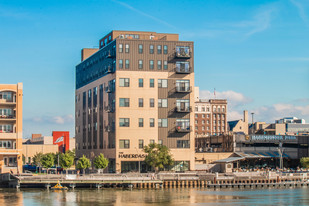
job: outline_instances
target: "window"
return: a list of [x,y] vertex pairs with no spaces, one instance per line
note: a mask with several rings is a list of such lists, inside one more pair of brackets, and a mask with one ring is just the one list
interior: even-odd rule
[[154,107],[155,106],[154,99],[155,98],[150,98],[150,107]]
[[139,44],[138,49],[139,47],[138,51],[140,55],[141,54],[143,53],[143,45],[141,44]]
[[143,79],[140,78],[139,81],[139,87],[143,87]]
[[150,127],[154,127],[155,125],[155,119],[154,118],[150,118]]
[[150,88],[154,88],[154,79],[150,79]]
[[158,87],[161,88],[167,88],[167,79],[158,79]]
[[[210,112],[210,108],[208,106],[206,109],[207,112]],[[210,116],[208,115],[207,115],[208,117]]]
[[144,103],[143,105],[143,98],[139,98],[138,101],[139,103],[139,107],[143,107]]
[[190,80],[176,80],[176,91],[179,92],[190,92]]
[[129,107],[129,98],[119,98],[119,107]]
[[129,120],[130,122],[129,118],[120,118],[119,121],[119,127],[129,127]]
[[216,107],[214,105],[213,110],[213,112],[216,112]]
[[140,139],[139,142],[139,149],[143,149],[144,147],[144,140]]
[[205,124],[205,120],[202,120],[202,124]]
[[167,70],[168,68],[168,64],[166,60],[164,60],[164,70]]
[[205,112],[205,107],[202,107],[202,112]]
[[167,108],[167,99],[158,99],[158,107],[161,108]]
[[195,126],[195,130],[198,130],[198,128],[199,127]]
[[130,65],[129,60],[127,58],[125,61],[125,68],[128,69]]
[[198,120],[195,120],[195,124],[198,124]]
[[150,69],[154,69],[154,62],[155,61],[151,60],[149,62],[149,67]]
[[125,53],[129,53],[129,44],[126,44],[125,47]]
[[205,129],[205,127],[203,125],[202,128],[203,132]]
[[198,118],[198,116],[199,115],[195,114],[195,118]]
[[138,63],[138,67],[139,69],[143,69],[143,60],[139,60]]
[[[211,117],[209,116],[211,115],[207,114],[207,118]],[[208,107],[208,109],[209,109],[209,108]]]
[[130,79],[128,78],[120,78],[119,81],[119,87],[129,87],[130,85]]
[[225,107],[222,107],[222,112],[225,112]]
[[122,53],[123,51],[123,44],[119,44],[119,53]]
[[119,148],[122,149],[126,149],[130,148],[130,140],[119,140]]
[[154,139],[150,139],[150,144],[154,144],[155,142],[155,140]]
[[157,69],[160,70],[162,69],[162,62],[163,61],[159,60],[157,62]]
[[163,48],[164,49],[163,52],[165,54],[169,53],[168,52],[168,46],[166,45],[164,45]]
[[202,114],[202,118],[205,118],[205,114]]
[[121,59],[119,59],[119,69],[122,69],[123,67],[123,60]]
[[222,111],[221,110],[220,106],[219,108],[218,106],[218,112]]
[[182,112],[190,112],[190,101],[186,99],[177,99],[176,101],[176,105],[177,111]]
[[198,111],[198,107],[195,107],[195,111],[197,112]]
[[154,46],[152,45],[150,45],[149,49],[149,53],[152,54],[154,53]]
[[144,119],[143,118],[139,118],[139,127],[143,127],[144,125]]
[[190,144],[189,140],[177,140],[177,148],[190,148]]
[[158,45],[157,48],[157,54],[161,54],[162,52],[162,45]]
[[158,144],[161,145],[163,145],[163,140],[158,140]]
[[168,120],[166,119],[158,119],[158,127],[165,127],[165,129],[168,125],[167,121],[168,123]]

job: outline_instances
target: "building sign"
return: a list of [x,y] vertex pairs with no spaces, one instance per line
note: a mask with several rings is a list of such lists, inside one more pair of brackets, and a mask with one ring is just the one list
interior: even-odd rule
[[128,159],[133,158],[144,158],[148,155],[144,154],[127,154],[119,153],[118,157],[120,158],[124,158]]
[[296,136],[292,136],[278,135],[251,135],[251,140],[295,140],[297,139]]

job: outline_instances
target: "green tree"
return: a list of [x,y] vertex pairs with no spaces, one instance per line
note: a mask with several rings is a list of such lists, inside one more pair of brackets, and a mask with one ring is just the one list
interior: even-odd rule
[[109,162],[107,158],[106,159],[102,153],[101,154],[96,157],[95,156],[94,162],[93,162],[96,169],[99,169],[99,174],[102,169],[104,170],[107,167]]
[[49,167],[50,169],[53,165],[54,167],[54,155],[52,153],[49,153],[42,155],[41,159],[41,163],[43,167],[47,168],[47,172]]
[[[41,171],[42,162],[41,164],[41,162],[43,154],[42,152],[38,152],[40,153],[36,153],[33,157],[32,160],[34,165],[35,165],[40,168]],[[39,172],[41,172],[40,170]]]
[[154,143],[152,144],[147,145],[149,146],[145,146],[143,150],[147,155],[145,158],[145,162],[150,166],[151,166],[155,169],[156,173],[159,169],[163,169],[167,166],[173,165],[174,160],[173,159],[170,153],[170,151],[166,146]]
[[91,168],[91,163],[89,159],[85,156],[84,155],[80,158],[79,159],[77,163],[77,169],[83,170],[83,174],[85,174],[85,169],[89,168],[90,166]]
[[71,153],[66,152],[66,153],[61,154],[59,159],[59,163],[62,168],[66,170],[72,166],[74,162],[74,158]]
[[309,157],[302,157],[300,160],[300,162],[303,168],[309,168]]

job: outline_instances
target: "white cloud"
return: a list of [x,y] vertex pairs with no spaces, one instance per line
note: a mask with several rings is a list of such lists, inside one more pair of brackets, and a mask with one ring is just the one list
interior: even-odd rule
[[309,1],[306,2],[302,1],[290,0],[291,3],[298,9],[299,15],[304,22],[308,25],[309,25],[309,21],[306,13],[306,7],[305,3],[307,3],[307,5],[309,5]]

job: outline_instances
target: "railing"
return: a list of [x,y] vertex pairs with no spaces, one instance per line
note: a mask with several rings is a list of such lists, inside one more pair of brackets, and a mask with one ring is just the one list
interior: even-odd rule
[[192,87],[190,86],[176,86],[176,92],[180,93],[184,93],[191,92],[192,91]]
[[190,67],[180,66],[176,66],[175,71],[176,73],[181,74],[189,74],[191,72],[191,68]]
[[12,98],[11,100],[5,99],[0,99],[0,104],[3,103],[11,103],[15,104],[16,102],[15,100],[14,102]]
[[114,73],[115,71],[114,67],[112,66],[108,66],[107,72],[110,73]]
[[182,106],[177,106],[175,109],[176,112],[185,113],[191,112],[192,111],[192,107],[190,106],[180,107]]
[[191,130],[191,126],[186,127],[180,126],[176,126],[176,131],[179,132],[183,133],[184,131],[184,133],[192,131]]
[[187,58],[185,59],[190,58],[191,58],[191,52],[188,50],[182,49],[178,49],[180,50],[176,50],[175,54],[176,58]]
[[111,106],[105,106],[105,111],[109,113],[110,113],[114,112],[114,108]]

